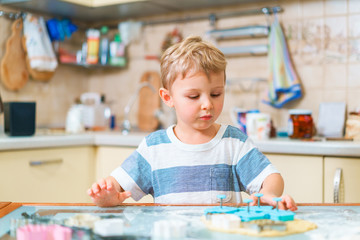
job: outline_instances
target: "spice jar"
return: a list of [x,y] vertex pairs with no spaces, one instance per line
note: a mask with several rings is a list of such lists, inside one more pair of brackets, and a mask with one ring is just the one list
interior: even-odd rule
[[297,109],[293,109],[288,111],[290,116],[288,122],[288,136],[291,138],[311,138],[313,134],[313,122],[312,115],[311,117],[312,112],[311,110]]

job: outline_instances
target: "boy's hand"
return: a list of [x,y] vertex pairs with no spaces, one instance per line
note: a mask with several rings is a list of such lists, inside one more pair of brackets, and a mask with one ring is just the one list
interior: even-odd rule
[[[278,205],[279,209],[286,210],[296,211],[298,209],[296,204],[292,197],[288,195],[285,195],[281,196],[282,200],[278,202]],[[276,202],[272,199],[277,196],[274,196],[265,195],[260,198],[260,203],[263,204],[269,205],[275,207],[276,207]],[[258,199],[253,193],[250,197],[253,201],[250,205],[253,206],[257,205]]]
[[125,191],[122,190],[120,186],[117,182],[113,177],[107,177],[109,178],[99,180],[99,181],[93,184],[91,188],[87,191],[88,194],[92,199],[95,204],[100,207],[109,207],[116,206],[120,204],[125,200],[131,196],[131,192]]

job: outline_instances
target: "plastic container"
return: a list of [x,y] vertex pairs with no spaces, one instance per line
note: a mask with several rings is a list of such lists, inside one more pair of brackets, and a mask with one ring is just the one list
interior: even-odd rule
[[100,31],[96,29],[88,29],[87,32],[87,61],[85,61],[89,64],[97,64],[98,62],[99,49]]
[[288,136],[293,139],[310,138],[313,136],[313,122],[312,115],[311,117],[312,112],[311,110],[299,109],[291,109],[293,110],[289,110],[288,131]]
[[98,130],[106,130],[110,128],[111,112],[111,110],[109,106],[106,102],[106,99],[104,94],[101,95],[101,100],[100,104],[96,106],[96,113],[95,126],[96,126]]
[[77,103],[77,104],[72,105],[70,109],[68,111],[66,119],[66,123],[65,128],[66,132],[71,133],[77,133],[85,131],[85,128],[83,122],[83,115],[82,110],[83,112],[83,107],[81,104]]
[[100,62],[102,65],[106,65],[108,63],[109,45],[109,39],[107,35],[108,35],[108,28],[107,26],[103,26],[100,31],[101,33],[100,45],[100,49],[99,54]]

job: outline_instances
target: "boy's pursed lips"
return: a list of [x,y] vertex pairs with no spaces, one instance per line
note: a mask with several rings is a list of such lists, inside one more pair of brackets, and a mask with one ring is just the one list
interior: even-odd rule
[[204,115],[199,117],[201,118],[199,119],[204,120],[210,120],[212,117],[212,115]]

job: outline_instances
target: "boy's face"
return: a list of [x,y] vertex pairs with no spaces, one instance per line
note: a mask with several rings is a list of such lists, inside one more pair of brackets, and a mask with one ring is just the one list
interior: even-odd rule
[[196,72],[198,73],[188,75],[183,78],[180,74],[174,81],[169,93],[169,100],[167,105],[175,108],[177,117],[177,126],[191,127],[191,128],[199,130],[207,130],[217,119],[222,111],[224,101],[225,85],[224,72],[216,73],[212,73],[208,76],[202,72]]

